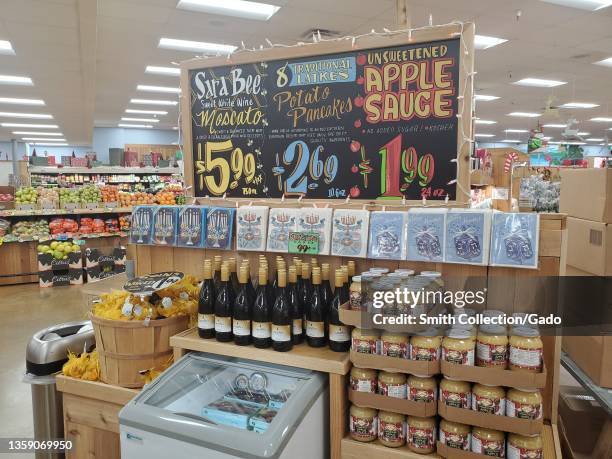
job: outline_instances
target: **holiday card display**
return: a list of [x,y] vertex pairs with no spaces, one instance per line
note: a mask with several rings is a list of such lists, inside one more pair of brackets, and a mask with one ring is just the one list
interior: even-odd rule
[[447,209],[426,209],[414,208],[409,210],[407,228],[407,260],[414,261],[441,262],[444,260],[445,238],[445,225]]
[[137,244],[152,244],[152,227],[154,207],[152,206],[136,206],[132,212],[130,234],[130,243]]
[[332,222],[331,224],[333,210],[330,208],[302,208],[299,213],[297,219],[297,231],[302,232],[314,233],[318,235],[318,255],[329,255],[330,251],[330,245]]
[[373,211],[370,216],[369,238],[368,249],[368,258],[400,260],[406,258],[406,226],[408,213],[397,211]]
[[178,216],[178,208],[175,206],[155,206],[153,214],[153,228],[152,243],[156,245],[176,245],[176,235]]
[[491,223],[491,211],[487,210],[466,210],[450,209],[446,215],[445,238],[445,248],[444,261],[448,263],[453,263],[487,265],[489,258],[489,250]]
[[491,241],[490,266],[505,266],[517,268],[531,268],[536,269],[538,265],[539,233],[539,215],[535,213],[494,213],[491,232]]
[[265,251],[266,247],[266,239],[268,224],[268,218],[269,208],[265,206],[245,206],[237,209],[236,214],[236,249],[250,251]]
[[297,221],[299,213],[298,209],[286,208],[273,208],[275,209],[270,209],[267,242],[267,251],[272,252],[288,252],[288,247],[289,233],[297,231]]
[[206,217],[206,229],[205,248],[212,249],[231,250],[232,246],[233,224],[235,216],[236,210],[232,208],[224,208],[214,207],[208,209]]
[[366,210],[338,209],[334,211],[333,218],[331,242],[331,255],[350,257],[365,258],[367,254],[368,234],[370,216],[370,212]]
[[184,247],[202,247],[205,239],[206,219],[206,208],[201,206],[184,206],[179,208],[178,223],[177,245]]

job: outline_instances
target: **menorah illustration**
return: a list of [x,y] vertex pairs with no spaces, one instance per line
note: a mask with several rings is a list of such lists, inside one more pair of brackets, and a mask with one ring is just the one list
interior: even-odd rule
[[181,217],[180,234],[181,239],[187,239],[186,245],[194,245],[193,238],[197,237],[200,233],[201,227],[201,214],[199,209],[193,208],[187,208],[183,213]]
[[221,248],[221,241],[224,241],[228,237],[229,219],[227,212],[214,212],[208,217],[207,232],[207,239],[211,248]]
[[159,244],[165,245],[169,243],[166,240],[167,238],[172,237],[174,228],[173,215],[173,210],[163,208],[159,209],[156,216],[154,228],[155,228],[156,239],[159,240]]
[[135,213],[132,220],[132,231],[138,238],[136,243],[144,243],[144,237],[148,234],[150,229],[151,213],[151,209],[138,209]]

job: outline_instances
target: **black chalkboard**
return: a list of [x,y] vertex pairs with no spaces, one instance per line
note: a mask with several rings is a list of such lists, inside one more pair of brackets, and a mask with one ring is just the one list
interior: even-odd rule
[[448,184],[456,178],[457,145],[460,43],[457,39],[309,57],[189,70],[195,196],[267,197],[298,196],[312,198],[409,199],[455,199],[456,184]]

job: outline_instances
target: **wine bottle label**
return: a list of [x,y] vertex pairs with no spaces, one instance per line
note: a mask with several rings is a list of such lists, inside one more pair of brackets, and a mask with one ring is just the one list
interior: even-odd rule
[[306,333],[308,337],[315,338],[322,338],[325,336],[324,331],[325,327],[323,322],[306,321]]
[[255,338],[266,339],[271,337],[271,322],[252,322],[252,336]]
[[251,333],[251,320],[241,320],[233,319],[233,334],[237,336],[249,336]]
[[201,329],[214,329],[215,327],[215,318],[214,314],[198,314],[198,327]]
[[215,316],[215,331],[218,333],[224,333],[231,332],[232,330],[232,321],[231,317],[223,317]]
[[343,325],[335,325],[329,324],[329,340],[337,342],[345,342],[350,341],[350,337],[349,328]]
[[286,342],[291,340],[291,325],[276,325],[272,324],[272,340],[278,342]]
[[301,335],[303,332],[303,323],[302,319],[293,319],[293,334],[296,335]]

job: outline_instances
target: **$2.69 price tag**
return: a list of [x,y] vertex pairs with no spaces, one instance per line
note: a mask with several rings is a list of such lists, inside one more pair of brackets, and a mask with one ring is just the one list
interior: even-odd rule
[[288,242],[288,252],[295,254],[311,254],[315,255],[319,253],[319,234],[314,232],[290,232]]

